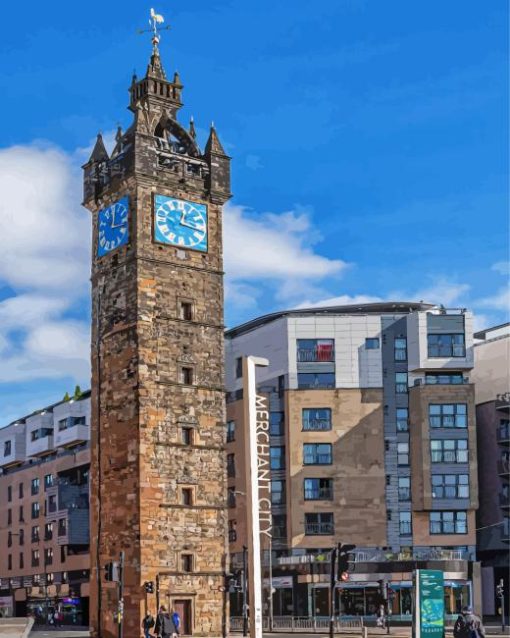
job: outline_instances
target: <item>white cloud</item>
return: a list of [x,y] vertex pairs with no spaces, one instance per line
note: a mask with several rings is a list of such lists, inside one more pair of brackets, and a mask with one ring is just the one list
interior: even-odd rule
[[[226,204],[224,211],[224,246],[225,269],[227,273],[227,291],[234,290],[232,283],[238,284],[257,280],[275,285],[279,298],[295,298],[296,294],[327,277],[337,276],[343,273],[348,266],[344,261],[323,256],[314,251],[313,244],[320,242],[320,237],[313,226],[309,212],[305,210],[289,211],[278,214],[267,213],[254,217],[242,206]],[[236,297],[231,297],[228,301],[237,302]]]
[[302,308],[325,307],[331,306],[354,305],[359,304],[374,303],[384,301],[381,297],[361,294],[359,295],[342,295],[326,298],[316,302],[304,301],[295,308]]
[[422,300],[426,303],[441,304],[448,306],[461,303],[470,290],[470,286],[465,283],[456,283],[440,277],[433,283],[427,287],[420,289],[409,297],[404,295],[403,299],[408,300]]
[[494,263],[491,267],[491,270],[495,271],[502,275],[510,275],[510,262],[508,261],[502,261]]
[[474,303],[478,306],[487,308],[491,308],[495,310],[505,311],[506,313],[510,312],[510,287],[503,287],[495,294],[478,300]]
[[12,293],[0,302],[0,348],[2,352],[2,364],[0,368],[0,382],[6,382],[71,376],[80,381],[88,379],[90,363],[88,327],[85,323],[68,320],[67,315],[77,305],[84,304],[89,292],[90,252],[90,214],[80,206],[81,196],[81,178],[75,157],[43,143],[29,146],[16,146],[0,150],[0,187],[2,194],[0,206],[0,282]]

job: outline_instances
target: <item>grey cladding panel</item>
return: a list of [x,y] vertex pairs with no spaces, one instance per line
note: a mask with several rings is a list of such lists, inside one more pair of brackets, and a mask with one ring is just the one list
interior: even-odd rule
[[427,331],[431,334],[456,334],[465,332],[464,321],[464,315],[439,315],[427,314]]

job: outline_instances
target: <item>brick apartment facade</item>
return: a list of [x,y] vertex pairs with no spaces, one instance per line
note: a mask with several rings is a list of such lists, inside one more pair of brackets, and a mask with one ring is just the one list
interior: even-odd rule
[[65,624],[88,625],[90,556],[89,548],[90,393],[84,393],[81,397],[49,406],[22,418],[0,430],[0,571],[0,609],[4,615],[18,615],[34,614],[40,621],[47,612],[58,609],[63,613]]
[[[478,506],[474,389],[469,377],[473,364],[472,316],[466,311],[446,311],[424,304],[402,302],[281,312],[256,319],[226,332],[227,427],[230,551],[234,572],[241,567],[242,547],[246,542],[244,486],[243,403],[240,359],[244,354],[266,357],[271,364],[257,373],[258,392],[269,394],[270,407],[273,534],[273,606],[275,615],[328,615],[329,550],[338,542],[356,544],[356,569],[337,592],[342,614],[373,615],[379,603],[379,579],[391,586],[393,615],[410,619],[412,570],[417,567],[442,569],[445,573],[445,596],[448,613],[453,615],[467,602],[480,606],[480,580],[476,552],[475,512]],[[231,594],[232,615],[240,614],[240,594]]]

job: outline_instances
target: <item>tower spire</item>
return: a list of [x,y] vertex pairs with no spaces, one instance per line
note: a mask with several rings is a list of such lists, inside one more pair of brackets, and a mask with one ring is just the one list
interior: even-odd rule
[[163,15],[156,13],[154,9],[150,8],[149,29],[139,30],[139,33],[152,33],[152,52],[147,71],[147,75],[162,79],[167,79],[161,62],[159,50],[160,35],[161,31],[170,29],[169,25],[163,27],[159,25],[164,24],[164,19]]

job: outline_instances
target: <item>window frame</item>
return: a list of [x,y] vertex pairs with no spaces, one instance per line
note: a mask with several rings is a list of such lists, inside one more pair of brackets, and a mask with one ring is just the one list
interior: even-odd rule
[[[442,499],[453,500],[451,499],[460,500],[470,499],[470,480],[469,473],[433,473],[431,476],[431,486],[432,498],[436,500]],[[453,488],[453,493],[448,494],[448,488]],[[459,493],[465,490],[462,489],[467,487],[466,494]],[[436,483],[433,481],[436,477]],[[437,481],[441,478],[441,482]]]
[[[429,535],[464,535],[468,534],[468,519],[466,510],[438,510],[429,512]],[[458,524],[464,521],[464,531],[458,531]],[[445,530],[445,524],[452,525],[451,530]]]
[[412,511],[399,511],[399,536],[412,536],[413,534],[412,515]]
[[[311,408],[302,408],[302,431],[332,431],[332,409],[329,407],[318,408],[315,407]],[[306,426],[313,422],[324,423],[326,427],[308,427]],[[311,418],[306,414],[311,412],[316,412],[316,416]],[[319,416],[319,412],[324,412],[324,416]]]
[[[303,465],[309,466],[312,465],[332,465],[333,461],[333,447],[331,443],[320,443],[308,442],[303,444]],[[329,448],[329,454],[319,452],[319,447]],[[307,448],[311,449],[313,445],[314,450],[313,457],[311,452],[307,452]],[[330,460],[323,460],[321,461],[317,460],[321,457],[326,457]],[[309,458],[313,458],[315,460],[310,461]]]
[[[407,337],[396,337],[394,340],[394,360],[400,362],[407,361]],[[403,347],[396,345],[401,342],[404,343]],[[403,356],[397,356],[397,353],[401,353],[404,352]]]
[[[428,358],[466,358],[466,346],[465,333],[427,333],[427,352]],[[430,343],[435,340],[437,343]],[[440,343],[442,339],[445,343]],[[437,354],[433,354],[433,352],[437,352]]]
[[380,338],[378,337],[366,337],[365,340],[365,350],[379,350],[380,348]]
[[[459,429],[463,430],[468,428],[468,403],[428,403],[428,414],[429,428],[434,430],[441,429]],[[457,417],[459,422],[463,422],[463,424],[457,424]],[[452,408],[451,412],[446,410]],[[447,422],[453,419],[452,423]]]
[[[395,372],[395,394],[408,394],[409,389],[408,382],[409,384],[408,373],[404,371]],[[405,382],[400,380],[399,381],[399,377],[405,377]]]
[[[285,452],[285,445],[278,445],[276,446],[270,446],[270,470],[275,471],[281,471],[286,469]],[[272,450],[280,450],[279,455],[274,455]],[[274,463],[275,459],[279,459],[279,463],[277,467]]]
[[[467,438],[457,438],[455,439],[430,439],[430,454],[431,464],[443,463],[468,464],[469,462],[469,443]],[[459,446],[460,442],[461,443],[466,445]]]

